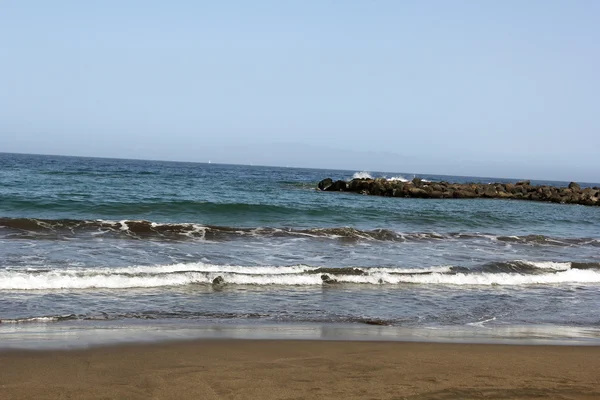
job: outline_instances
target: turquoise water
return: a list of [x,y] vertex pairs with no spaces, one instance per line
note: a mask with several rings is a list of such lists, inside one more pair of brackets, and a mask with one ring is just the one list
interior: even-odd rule
[[[357,171],[344,171],[4,154],[0,153],[0,332],[13,343],[31,343],[25,336],[33,334],[39,343],[72,331],[101,332],[117,326],[142,332],[150,326],[164,333],[215,326],[325,326],[376,327],[388,333],[413,331],[460,332],[460,337],[511,337],[597,341],[600,336],[600,208],[594,207],[490,199],[448,200],[387,198],[315,191],[316,183],[323,178],[350,179]],[[415,174],[423,179],[459,182],[507,182],[515,180]],[[413,173],[368,171],[373,176],[411,180]],[[567,182],[534,182],[565,186]],[[219,276],[224,284],[211,284]],[[116,340],[112,333],[105,340]]]

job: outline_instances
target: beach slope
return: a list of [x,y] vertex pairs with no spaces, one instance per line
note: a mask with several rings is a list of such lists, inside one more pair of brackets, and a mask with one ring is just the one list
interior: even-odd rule
[[384,342],[205,340],[173,343],[127,345],[68,351],[6,351],[0,353],[0,397],[4,399],[309,399],[518,399],[542,398],[565,399],[600,399],[600,347],[538,346]]

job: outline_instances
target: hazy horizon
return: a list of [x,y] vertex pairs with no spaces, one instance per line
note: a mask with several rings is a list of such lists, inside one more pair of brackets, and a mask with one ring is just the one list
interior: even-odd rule
[[[0,154],[12,154],[55,157],[94,158],[112,160],[125,160],[156,162],[204,164],[249,166],[270,168],[271,167],[322,170],[328,170],[350,172],[356,173],[361,172],[372,174],[384,173],[385,174],[399,174],[406,178],[412,178],[412,175],[417,176],[431,176],[464,177],[519,180],[528,179],[542,181],[546,181],[569,182],[574,181],[582,183],[600,184],[600,182],[591,180],[577,179],[558,179],[541,176],[526,176],[516,175],[512,176],[490,175],[471,175],[463,173],[457,173],[455,174],[447,172],[443,173],[439,172],[412,170],[406,170],[390,168],[354,168],[350,166],[344,165],[342,167],[318,165],[314,166],[309,165],[287,164],[273,163],[275,164],[265,164],[249,162],[230,162],[219,159],[215,161],[211,159],[203,160],[168,159],[127,157],[96,156],[84,155],[60,154],[29,153],[9,152],[0,152]],[[334,180],[341,177],[331,176]],[[330,176],[322,176],[325,178]]]
[[0,66],[0,152],[266,165],[353,170],[594,182],[600,181],[600,125],[596,103],[600,87],[600,55],[596,48],[600,38],[600,3],[589,1],[546,1],[489,3],[428,1],[420,2],[371,1],[367,2],[268,1],[203,4],[187,1],[170,4],[152,1],[108,2],[101,3],[24,1],[4,5],[0,18],[0,39],[4,62]]

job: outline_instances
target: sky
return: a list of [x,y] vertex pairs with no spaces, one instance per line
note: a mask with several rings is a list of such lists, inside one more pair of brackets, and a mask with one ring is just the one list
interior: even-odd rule
[[292,166],[600,182],[600,1],[460,1],[309,0],[199,1],[0,1],[0,152],[9,152]]

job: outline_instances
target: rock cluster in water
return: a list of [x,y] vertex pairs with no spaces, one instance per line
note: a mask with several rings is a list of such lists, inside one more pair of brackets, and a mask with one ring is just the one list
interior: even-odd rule
[[407,182],[396,181],[383,178],[359,178],[348,181],[339,180],[337,181],[327,178],[318,183],[318,189],[325,191],[336,191],[351,192],[369,195],[376,195],[394,197],[421,198],[430,198],[434,199],[451,198],[460,199],[483,198],[512,199],[586,205],[592,205],[600,206],[600,187],[586,188],[581,188],[579,184],[572,182],[566,187],[557,187],[545,185],[531,185],[531,181],[522,181],[515,183],[493,183],[489,184],[477,183],[468,183],[430,182],[417,178]]

